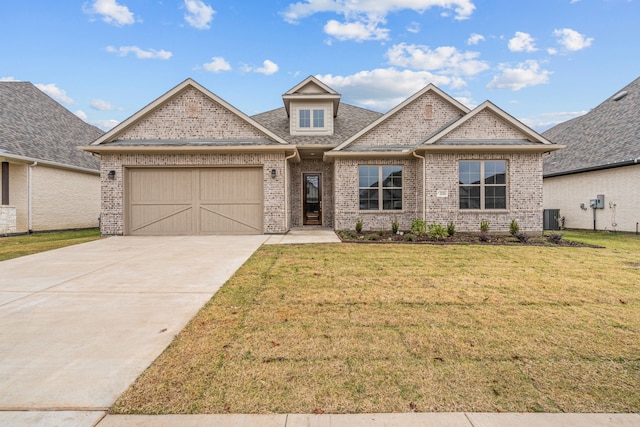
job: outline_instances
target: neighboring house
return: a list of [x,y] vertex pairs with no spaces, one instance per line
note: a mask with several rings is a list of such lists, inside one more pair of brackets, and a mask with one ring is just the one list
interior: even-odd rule
[[292,227],[310,225],[352,230],[360,217],[365,229],[389,229],[394,219],[406,230],[416,218],[442,224],[455,223],[457,230],[478,231],[481,220],[488,220],[492,231],[507,231],[512,218],[518,221],[522,230],[542,232],[542,154],[560,148],[487,101],[472,110],[430,84],[384,115],[340,102],[340,95],[314,77],[309,77],[281,96],[285,107],[250,117],[189,78],[83,149],[101,155],[102,196],[102,231],[104,235],[207,234],[230,233],[285,233]]
[[566,145],[566,149],[553,154],[544,160],[544,209],[559,209],[566,228],[608,230],[634,232],[638,231],[640,217],[640,77],[586,114],[558,125],[542,134],[557,143]]
[[0,82],[0,161],[1,165],[0,182],[1,194],[0,217],[0,235],[41,231],[97,227],[100,210],[100,194],[99,161],[96,157],[79,150],[78,146],[88,144],[104,133],[100,130],[84,122],[29,82]]

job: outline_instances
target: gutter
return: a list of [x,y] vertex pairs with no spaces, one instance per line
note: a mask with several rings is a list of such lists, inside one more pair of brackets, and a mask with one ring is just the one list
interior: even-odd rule
[[284,205],[285,209],[284,224],[284,229],[288,232],[288,222],[289,214],[288,197],[287,184],[289,181],[289,176],[288,160],[289,160],[298,156],[298,152],[297,150],[289,156],[285,157],[284,162],[284,170],[285,174],[284,187]]
[[630,166],[640,164],[640,157],[635,159],[604,165],[589,167],[567,171],[551,173],[547,174],[543,174],[543,178],[548,178],[569,175],[588,172],[610,169],[621,167]]
[[31,234],[33,233],[33,229],[32,225],[33,221],[33,193],[32,174],[32,169],[38,165],[38,161],[34,161],[33,163],[29,165],[27,170],[28,172],[28,233]]
[[99,170],[83,167],[70,165],[57,162],[53,161],[43,160],[30,157],[11,154],[6,152],[4,153],[0,153],[0,158],[3,158],[28,163],[35,163],[42,166],[49,166],[61,169],[80,172],[93,174],[98,175],[100,174]]

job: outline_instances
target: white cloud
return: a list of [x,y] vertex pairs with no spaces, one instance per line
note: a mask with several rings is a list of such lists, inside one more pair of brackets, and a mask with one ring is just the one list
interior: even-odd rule
[[90,7],[84,6],[83,8],[85,13],[101,15],[104,22],[118,26],[129,25],[135,22],[134,14],[126,6],[118,4],[116,0],[95,0]]
[[571,51],[577,51],[590,47],[594,39],[592,38],[588,38],[576,31],[568,28],[563,29],[558,29],[554,30],[553,35],[558,38],[558,43],[563,46],[566,50]]
[[419,33],[421,31],[421,27],[419,23],[417,22],[413,22],[405,29],[409,32],[415,34]]
[[167,51],[163,50],[159,50],[152,49],[144,50],[136,46],[122,46],[118,48],[111,46],[106,47],[107,52],[114,53],[120,56],[126,56],[130,53],[133,53],[139,59],[156,59],[167,60],[172,57],[172,52]]
[[468,45],[476,45],[481,41],[485,41],[485,37],[483,35],[475,33],[472,33],[468,39],[467,42]]
[[342,24],[336,20],[329,20],[323,30],[331,36],[335,37],[339,40],[386,40],[390,31],[388,28],[381,28],[380,25],[386,23],[386,16],[390,13],[405,10],[412,10],[418,13],[422,13],[433,7],[441,7],[455,12],[455,19],[460,20],[469,18],[475,9],[474,5],[472,0],[361,0],[357,1],[347,0],[304,0],[296,3],[292,3],[281,13],[286,22],[294,24],[305,18],[318,13],[333,13],[344,16],[345,20]]
[[534,42],[535,40],[530,34],[522,32],[516,32],[514,37],[508,41],[508,46],[509,50],[513,52],[533,52],[537,50]]
[[456,47],[448,46],[438,47],[432,50],[428,46],[420,45],[408,45],[404,43],[400,43],[389,48],[386,54],[391,65],[427,71],[437,71],[444,74],[457,75],[464,75],[468,76],[477,74],[489,68],[486,62],[478,60],[479,52],[459,52]]
[[554,48],[547,48],[547,53],[551,55],[556,55],[558,52],[558,50]]
[[540,69],[539,63],[534,60],[528,60],[512,68],[507,64],[500,64],[501,74],[495,76],[491,82],[486,86],[490,89],[510,89],[516,91],[520,90],[526,87],[534,86],[548,83],[551,72],[547,70]]
[[211,6],[206,4],[200,0],[185,0],[184,2],[187,12],[184,17],[188,24],[197,29],[209,29],[213,16],[216,12]]
[[79,118],[84,121],[86,122],[88,121],[88,117],[86,113],[85,112],[81,110],[77,110],[74,114]]
[[216,73],[224,71],[230,71],[232,68],[230,64],[222,57],[213,57],[211,62],[203,64],[203,67],[205,70]]
[[452,88],[458,88],[465,85],[464,80],[454,77],[436,75],[427,71],[400,70],[392,67],[384,69],[376,69],[369,71],[363,71],[347,76],[321,75],[315,76],[328,85],[343,94],[343,98],[352,102],[377,111],[385,111],[397,105],[411,95],[431,83],[440,86],[448,86]]
[[35,84],[36,87],[48,95],[55,100],[63,104],[68,105],[74,104],[74,100],[70,98],[63,89],[57,87],[57,85],[53,83],[49,84]]
[[324,27],[325,33],[341,41],[350,40],[358,41],[359,42],[367,40],[387,40],[388,38],[389,29],[377,27],[379,24],[385,21],[362,21],[342,23],[335,20],[330,20]]
[[106,111],[123,110],[122,108],[118,107],[116,107],[107,101],[99,99],[95,99],[91,101],[90,106],[92,108],[101,111]]
[[267,59],[267,60],[263,61],[263,66],[255,69],[253,71],[257,73],[259,73],[267,75],[271,75],[275,73],[279,70],[279,66],[275,63],[273,61]]

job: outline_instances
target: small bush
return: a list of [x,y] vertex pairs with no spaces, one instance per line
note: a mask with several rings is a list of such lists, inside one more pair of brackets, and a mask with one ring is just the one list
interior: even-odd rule
[[517,236],[519,232],[519,227],[518,222],[514,219],[512,219],[510,224],[509,231],[512,236]]
[[441,240],[445,239],[448,235],[447,228],[446,228],[441,225],[434,222],[428,226],[428,230],[429,237],[434,239],[437,240]]
[[399,224],[397,218],[394,218],[392,222],[392,224],[391,229],[393,234],[397,234],[397,233],[399,229]]
[[426,222],[420,219],[416,219],[412,221],[411,232],[419,236],[422,235],[426,233]]
[[551,232],[546,238],[549,243],[558,244],[561,242],[563,237],[562,234]]
[[384,236],[387,233],[383,230],[380,230],[377,232],[380,237]]
[[361,234],[363,227],[363,223],[360,217],[356,221],[355,227],[355,231],[359,234]]
[[483,233],[487,233],[489,230],[489,222],[486,220],[482,220],[480,223],[480,231]]
[[416,236],[414,234],[410,233],[406,233],[405,235],[404,233],[403,239],[408,242],[413,242],[416,240]]
[[380,236],[377,234],[370,234],[366,236],[366,240],[371,241],[376,241],[380,239]]
[[356,236],[355,234],[348,230],[342,230],[337,233],[345,240],[350,240],[355,238]]
[[530,236],[523,232],[519,232],[515,234],[515,237],[522,243],[526,243],[529,241],[530,237]]
[[491,237],[489,233],[483,231],[478,234],[479,241],[482,242],[489,242],[491,241]]
[[453,222],[449,222],[447,226],[447,232],[448,236],[454,236],[456,230],[455,229],[455,225]]

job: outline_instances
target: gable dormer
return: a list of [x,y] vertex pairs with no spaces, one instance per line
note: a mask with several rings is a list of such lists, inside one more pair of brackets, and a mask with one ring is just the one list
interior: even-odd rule
[[341,95],[314,77],[310,76],[287,92],[282,96],[285,107],[290,123],[290,134],[310,136],[319,135],[332,135],[334,131],[334,120],[337,115]]

